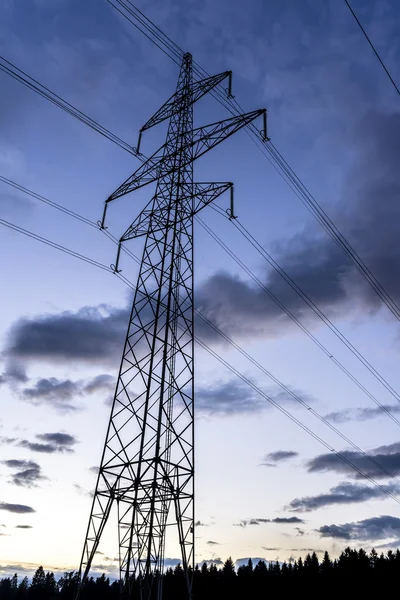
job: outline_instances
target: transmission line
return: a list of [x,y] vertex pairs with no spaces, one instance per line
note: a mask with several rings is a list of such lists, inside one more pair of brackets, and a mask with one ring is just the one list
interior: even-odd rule
[[[400,321],[400,308],[342,234],[321,206],[312,195],[274,145],[268,139],[264,139],[262,134],[251,124],[248,129],[256,144],[270,162],[272,161],[280,174],[341,250],[365,278],[383,302],[396,318]],[[158,27],[147,17],[129,0],[115,0],[123,7],[147,30],[147,35],[138,25],[134,25],[156,45],[162,44],[177,57],[184,52]],[[220,90],[216,89],[210,92],[231,114],[235,115],[242,110],[238,102],[233,98],[227,98]],[[194,62],[194,71],[202,77],[208,76],[207,71],[201,67],[198,63]],[[154,36],[155,40],[150,37]]]
[[4,58],[0,55],[0,70],[50,102],[56,106],[77,119],[110,140],[129,153],[137,157],[136,149],[113,133],[101,125],[96,121],[53,92],[48,88]]
[[23,228],[13,223],[6,220],[0,218],[0,224],[8,228],[49,246],[50,246],[56,249],[99,268],[109,272],[114,272],[111,268],[93,259],[88,257],[68,248],[39,235],[29,230]]
[[[354,384],[400,427],[400,422],[369,390],[362,385],[360,381],[345,368],[343,364],[334,357],[330,352],[309,330],[259,279],[234,253],[209,226],[197,217],[198,222],[203,228],[253,280],[279,307],[284,313],[288,315],[317,346]],[[331,329],[337,336],[353,353],[362,363],[391,394],[398,400],[398,394],[351,343],[340,332],[308,297],[279,266],[262,247],[241,223],[237,228],[259,252],[279,273],[315,312],[319,317],[331,325]],[[97,224],[83,216],[68,209],[62,205],[58,204],[23,186],[0,175],[1,181],[46,204],[69,215],[78,220],[93,227],[98,228]],[[140,259],[122,243],[121,249],[140,266]],[[106,229],[100,229],[114,244],[119,244],[119,240]],[[122,281],[134,289],[131,283],[121,273],[116,273]],[[226,213],[217,206],[212,207],[226,218]],[[200,318],[206,321],[206,317],[197,311]],[[114,268],[103,265],[108,270],[115,272]],[[212,327],[216,327],[210,320],[208,324]],[[221,335],[226,335],[221,331]]]
[[[334,453],[354,470],[378,488],[386,495],[400,504],[400,499],[385,488],[345,456],[326,442],[301,421],[280,405],[253,382],[224,359],[196,335],[195,341],[212,356],[272,405],[327,449]],[[312,414],[374,464],[389,477],[400,483],[397,477],[343,434],[303,400],[292,390],[281,382],[268,371],[221,330],[196,309],[196,314],[257,367]],[[111,273],[115,272],[105,265],[40,236],[0,218],[0,224],[49,246],[62,251],[70,255]],[[118,277],[131,289],[135,289],[134,285],[126,278],[117,273]],[[136,261],[140,261],[133,253],[129,252]]]
[[[328,427],[346,442],[372,462],[386,474],[400,483],[398,479],[352,441],[308,404],[297,394],[272,374],[238,344],[209,319],[196,308],[195,312],[199,318],[220,335],[226,341],[269,378],[320,421]],[[3,222],[0,219],[0,223],[12,229],[66,253],[107,271],[115,273],[113,269],[57,244],[30,231],[21,228],[9,222]],[[29,189],[0,175],[0,180],[33,197],[43,202],[56,209],[61,211],[78,220],[93,227],[99,228],[94,222],[70,210],[65,207],[38,194]],[[123,244],[122,247],[126,254],[138,264],[140,264],[140,259]],[[116,273],[120,280],[132,289],[135,289],[131,281],[120,273]],[[119,244],[118,239],[108,232],[106,229],[101,230],[116,244]],[[223,241],[211,230],[207,232],[223,247]],[[396,423],[400,426],[400,422],[392,415]],[[202,226],[207,230],[205,224],[201,222]],[[386,409],[376,401],[381,408]],[[352,381],[356,380],[351,375]],[[365,389],[357,382],[358,386]]]
[[201,218],[196,217],[197,221],[237,264],[248,274],[260,289],[266,293],[271,300],[276,303],[279,307],[317,346],[328,358],[332,360],[337,367],[349,378],[384,412],[400,427],[400,422],[387,408],[376,399],[374,395],[365,388],[357,378],[351,374],[341,362],[333,356],[330,352],[311,332],[269,289],[241,260],[211,229]]
[[383,61],[371,40],[366,31],[362,25],[355,12],[348,1],[349,0],[344,0],[344,1],[351,13],[363,34],[374,53],[392,84],[399,95],[400,95],[400,90]]
[[241,234],[265,260],[285,281],[311,309],[334,334],[387,390],[396,400],[400,402],[400,395],[396,391],[386,380],[371,364],[363,355],[348,339],[332,322],[327,316],[312,300],[296,283],[290,276],[272,257],[254,237],[244,225],[238,219],[231,222]]
[[[340,232],[326,213],[304,185],[279,152],[272,142],[265,140],[256,127],[249,125],[249,134],[257,146],[306,207],[357,269],[366,279],[374,290],[396,318],[400,320],[400,309],[394,301]],[[0,69],[66,112],[102,135],[115,143],[120,147],[144,162],[144,157],[137,153],[136,149],[82,112],[4,58],[0,56]],[[162,31],[129,2],[130,6],[135,8],[143,17],[139,22],[143,24],[143,19],[152,24],[153,30],[147,26],[147,31],[152,31],[158,41],[168,47],[169,51],[174,53],[176,58],[183,51],[164,34],[164,40],[158,32]],[[233,115],[237,115],[241,107],[235,99],[229,98],[216,88],[209,93]],[[196,63],[194,71],[202,77],[208,73]],[[131,15],[138,19],[133,10],[127,8],[123,0],[116,0],[119,5],[130,11]],[[154,43],[154,40],[137,25],[132,23]],[[170,54],[166,53],[173,61],[177,62]],[[121,12],[113,3],[107,0],[116,9]]]

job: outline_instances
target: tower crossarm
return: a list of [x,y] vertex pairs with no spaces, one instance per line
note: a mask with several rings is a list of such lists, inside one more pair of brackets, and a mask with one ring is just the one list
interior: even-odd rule
[[[150,119],[146,123],[140,130],[140,134],[176,114],[182,109],[182,103],[186,101],[186,97],[189,91],[185,88],[176,91]],[[194,81],[189,90],[190,98],[189,103],[193,104],[219,84],[225,79],[229,77],[229,85],[227,89],[227,94],[230,95],[231,85],[232,71],[225,71],[225,72],[200,80]]]
[[[126,231],[119,241],[122,242],[142,236],[147,234],[150,226],[153,232],[164,231],[173,225],[168,220],[168,208],[162,205],[154,210],[154,200],[151,200],[146,207],[138,216]],[[204,182],[193,184],[193,193],[188,196],[188,199],[192,198],[194,202],[193,205],[193,210],[188,211],[186,215],[182,209],[181,220],[187,219],[192,217],[226,191],[233,188],[232,182]]]
[[[192,149],[191,158],[186,158],[181,164],[181,168],[198,158],[256,119],[266,115],[266,109],[259,109],[194,129],[192,139],[187,143],[183,137],[181,145],[177,139],[169,141],[165,144],[134,172],[105,202],[108,203],[146,185],[156,181],[160,176],[165,177],[173,172],[174,157],[181,154],[187,150]],[[175,149],[170,152],[165,152],[169,145]]]

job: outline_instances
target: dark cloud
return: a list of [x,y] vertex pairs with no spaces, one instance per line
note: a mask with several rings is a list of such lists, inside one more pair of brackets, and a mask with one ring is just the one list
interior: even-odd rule
[[283,549],[276,547],[266,547],[262,546],[262,548],[266,551],[279,551]]
[[383,544],[379,544],[374,547],[377,549],[396,549],[400,548],[400,539],[396,539],[389,542],[387,542]]
[[[230,380],[196,388],[195,393],[197,410],[206,414],[217,414],[223,416],[228,416],[239,414],[257,413],[264,410],[267,410],[272,406],[267,400],[245,383],[237,379]],[[266,391],[269,397],[277,403],[281,405],[298,403],[294,401],[290,393],[274,388]],[[307,401],[311,403],[313,399],[307,397]],[[304,397],[303,392],[295,392],[300,394]]]
[[56,432],[54,433],[48,433],[40,434],[36,435],[37,438],[46,442],[51,443],[57,446],[64,447],[70,447],[76,444],[77,442],[76,438],[72,435],[61,432]]
[[298,527],[295,528],[297,532],[297,536],[301,536],[300,537],[304,536],[305,532],[304,530]]
[[[295,451],[289,451],[281,450],[279,451],[275,451],[270,453],[266,455],[265,456],[263,460],[266,461],[272,461],[276,463],[279,462],[285,461],[298,456],[298,453]],[[268,462],[262,463],[265,466],[271,466]]]
[[[372,113],[358,123],[354,131],[354,162],[350,163],[343,187],[342,199],[338,204],[333,220],[382,285],[396,301],[400,301],[400,248],[398,242],[398,224],[400,216],[400,171],[398,167],[400,155],[400,112],[392,114]],[[284,242],[277,248],[275,257],[281,266],[297,284],[327,314],[342,314],[357,311],[371,312],[380,308],[381,300],[358,273],[345,255],[330,238],[313,223],[293,238]],[[198,293],[198,307],[202,313],[227,333],[236,338],[263,336],[280,336],[292,323],[277,305],[269,299],[261,288],[226,273],[218,273],[207,280]],[[262,282],[295,316],[313,323],[316,317],[298,295],[294,293],[274,269],[260,276]]]
[[2,461],[2,463],[11,468],[17,468],[15,469],[22,468],[36,468],[40,466],[35,463],[36,462],[24,460],[11,459],[9,460]]
[[[343,450],[340,454],[368,476],[376,478],[386,478],[388,474],[381,470],[378,465],[380,465],[388,472],[394,475],[400,474],[400,442],[388,445],[379,447],[370,451],[365,455],[356,451]],[[356,471],[337,454],[332,453],[319,455],[309,461],[307,467],[309,472],[332,472],[343,473],[351,476],[357,479],[364,479],[363,475]],[[371,462],[370,457],[376,462]]]
[[8,511],[8,512],[20,514],[37,512],[31,507],[26,505],[17,504],[13,504],[2,502],[0,502],[0,510]]
[[74,452],[73,446],[78,443],[78,442],[74,436],[61,432],[38,434],[37,433],[36,438],[47,443],[33,442],[26,440],[22,440],[18,442],[18,445],[34,452],[45,453],[49,454],[56,453]]
[[15,528],[22,529],[31,529],[34,528],[30,525],[16,525]]
[[212,558],[214,559],[200,561],[202,565],[203,564],[206,564],[208,567],[212,565],[218,566],[222,566],[224,563],[221,559],[221,558],[217,557],[219,558]]
[[270,523],[271,521],[270,519],[260,518],[254,518],[246,520],[242,520],[238,523],[233,526],[246,527],[252,525],[257,525],[257,526],[261,524]]
[[32,461],[18,460],[7,460],[2,463],[12,469],[18,469],[11,477],[11,483],[18,486],[31,488],[32,487],[36,487],[39,481],[46,479],[42,474],[40,465]]
[[198,527],[208,526],[209,525],[202,522],[199,520],[195,522],[195,526]]
[[86,383],[83,387],[83,393],[91,394],[99,392],[107,392],[114,391],[115,385],[115,378],[107,374],[101,374]]
[[206,544],[211,546],[220,545],[220,543],[215,541],[210,540],[206,542]]
[[165,566],[168,567],[174,567],[181,563],[181,559],[175,558],[165,558],[164,561]]
[[332,423],[339,424],[350,421],[363,421],[381,417],[387,415],[386,410],[393,414],[400,413],[400,403],[395,405],[382,405],[383,409],[379,407],[375,408],[363,408],[347,409],[340,411],[330,413],[324,416],[325,418]]
[[393,537],[399,538],[400,532],[400,518],[386,515],[382,516],[374,517],[355,522],[347,523],[340,525],[333,524],[320,527],[318,531],[322,537],[329,537],[347,540],[373,541]]
[[16,322],[10,330],[5,355],[11,358],[24,361],[39,360],[52,363],[59,362],[72,361],[105,364],[114,366],[121,354],[121,350],[125,335],[129,314],[128,307],[118,308],[103,305],[95,307],[86,306],[76,312],[68,311],[52,315],[45,315],[29,319],[22,319]]
[[37,381],[33,386],[24,388],[20,392],[21,398],[35,405],[48,405],[57,410],[63,412],[74,411],[79,408],[73,403],[74,398],[87,394],[91,394],[103,392],[109,392],[114,389],[114,378],[107,374],[100,374],[92,379],[84,381],[60,380],[54,377],[48,378],[43,378]]
[[76,410],[76,406],[70,402],[76,395],[80,394],[80,387],[78,383],[70,380],[60,380],[54,377],[49,378],[44,378],[37,381],[34,386],[25,388],[21,390],[21,397],[35,405],[41,405],[45,404],[62,411],[72,411]]
[[271,523],[284,524],[303,523],[304,523],[304,520],[297,517],[279,517],[272,519]]
[[246,527],[252,525],[258,525],[268,523],[283,524],[304,523],[304,520],[297,517],[277,517],[273,519],[259,518],[254,518],[246,520],[242,520],[238,523],[234,526]]
[[[307,512],[315,510],[322,507],[341,504],[350,504],[366,502],[372,499],[382,499],[386,498],[386,494],[379,488],[375,486],[373,487],[348,482],[344,482],[330,489],[328,493],[305,497],[296,498],[289,504],[288,508],[297,512]],[[396,484],[386,484],[385,489],[394,495],[400,494],[400,486]]]
[[0,377],[0,385],[7,383],[11,385],[16,384],[22,384],[27,382],[28,378],[26,374],[24,366],[19,363],[19,362],[9,358],[6,361],[6,365],[4,373]]
[[235,567],[238,568],[241,566],[246,566],[248,563],[250,559],[254,565],[258,564],[260,561],[265,563],[265,558],[261,557],[241,557],[243,558],[238,558],[235,562]]
[[0,437],[0,443],[5,444],[12,444],[16,442],[17,440],[17,438],[4,437]]

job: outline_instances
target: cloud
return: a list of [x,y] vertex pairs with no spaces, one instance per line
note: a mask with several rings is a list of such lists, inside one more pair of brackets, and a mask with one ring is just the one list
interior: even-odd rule
[[167,568],[170,567],[174,567],[181,563],[182,562],[181,559],[175,558],[165,558],[164,560],[164,564]]
[[[219,382],[206,386],[199,387],[195,390],[196,406],[198,411],[205,414],[211,415],[231,416],[237,414],[242,414],[257,413],[261,411],[270,409],[271,404],[258,393],[246,384],[236,378],[227,381]],[[295,404],[297,405],[290,394],[277,388],[267,390],[268,396],[272,398],[275,402],[281,405],[288,404]],[[307,401],[312,402],[312,398],[307,398]]]
[[195,522],[195,526],[198,527],[209,526],[209,525],[204,523],[199,520]]
[[279,551],[283,549],[276,547],[266,547],[262,546],[262,548],[266,551]]
[[[375,486],[373,487],[348,482],[344,482],[330,489],[328,493],[311,496],[296,498],[290,502],[288,508],[297,512],[309,512],[317,509],[323,507],[342,504],[352,504],[365,502],[374,499],[382,499],[386,498],[386,494],[379,488]],[[400,494],[400,486],[396,484],[385,484],[385,489],[394,495]]]
[[49,405],[56,410],[63,412],[75,411],[79,408],[72,402],[75,397],[87,394],[93,394],[101,392],[109,392],[114,389],[115,379],[107,374],[101,374],[91,379],[84,381],[73,381],[69,379],[64,380],[60,380],[54,377],[48,378],[43,378],[37,381],[33,386],[24,388],[19,392],[22,399],[30,402],[35,405]]
[[[381,465],[385,470],[393,475],[400,475],[400,442],[378,447],[370,451],[365,455],[356,451],[351,451],[345,450],[339,453],[367,475],[374,478],[387,478],[387,474],[377,466]],[[335,453],[319,455],[307,462],[307,468],[309,472],[330,472],[343,473],[351,476],[357,479],[364,479],[363,475],[355,470]],[[374,461],[373,463],[370,458]]]
[[266,461],[272,461],[275,463],[285,461],[298,456],[298,453],[295,451],[289,451],[281,450],[279,451],[275,451],[270,453],[265,456],[263,460],[267,462],[262,463],[263,466],[275,466]]
[[58,447],[67,447],[69,448],[77,443],[76,438],[72,435],[61,432],[54,432],[56,433],[51,433],[37,434],[36,437],[46,442],[53,444]]
[[22,529],[31,529],[34,528],[30,525],[16,525],[15,528]]
[[83,496],[92,498],[93,496],[93,492],[91,492],[84,488],[84,487],[77,483],[74,483],[73,486],[78,493],[79,494]]
[[85,362],[92,365],[95,363],[115,366],[116,360],[120,358],[129,317],[128,307],[117,308],[102,304],[98,306],[86,306],[75,312],[67,311],[57,314],[42,315],[35,318],[20,319],[14,324],[9,332],[5,355],[16,360],[29,361],[43,361],[49,363],[71,361],[80,363]]
[[101,374],[88,381],[83,387],[83,393],[90,394],[107,391],[106,392],[114,391],[115,385],[115,379],[113,376],[106,374]]
[[400,404],[394,405],[382,405],[385,410],[379,407],[375,408],[363,408],[347,409],[330,413],[325,415],[325,418],[332,423],[341,424],[350,421],[363,421],[381,417],[387,414],[385,411],[395,414],[400,413]]
[[252,525],[258,525],[267,523],[284,524],[304,523],[304,520],[297,517],[277,517],[273,519],[259,518],[254,518],[247,520],[242,520],[234,526],[246,527]]
[[240,567],[241,566],[247,566],[247,565],[250,559],[254,565],[258,564],[260,561],[265,563],[265,558],[261,557],[242,557],[244,558],[240,558],[236,559],[235,564],[236,569]]
[[254,518],[246,520],[242,520],[238,523],[233,526],[246,527],[251,525],[255,525],[257,526],[261,524],[270,523],[271,521],[270,519],[260,518]]
[[35,405],[41,405],[45,404],[62,411],[73,411],[77,408],[70,402],[74,397],[80,393],[80,388],[78,383],[70,380],[60,380],[54,377],[49,378],[43,378],[37,381],[34,386],[25,388],[21,390],[21,397]]
[[400,518],[386,515],[382,516],[374,517],[355,522],[347,523],[340,525],[333,524],[320,527],[318,531],[322,537],[329,537],[347,540],[372,541],[394,537],[399,538],[400,530]]
[[297,517],[278,517],[276,518],[275,518],[271,521],[272,523],[283,524],[303,523],[304,523],[304,520]]
[[201,563],[202,564],[206,564],[209,568],[211,565],[220,566],[221,566],[225,563],[221,560],[222,559],[218,557],[208,560],[204,560],[200,561]]
[[17,438],[4,437],[0,436],[0,443],[5,444],[12,444],[17,441]]
[[54,453],[70,453],[74,452],[73,446],[78,443],[78,442],[74,436],[61,432],[51,433],[37,434],[35,437],[45,443],[33,442],[26,440],[21,440],[18,442],[18,446],[23,447],[31,451],[35,452],[51,454]]
[[36,463],[32,461],[31,461],[12,459],[8,460],[2,461],[2,463],[11,468],[35,468],[40,466]]
[[30,513],[37,512],[31,507],[26,505],[18,504],[13,504],[2,502],[0,502],[0,510],[3,510],[8,512],[20,514]]
[[220,545],[220,543],[215,541],[210,540],[206,542],[206,544],[211,546]]
[[17,469],[16,473],[13,474],[11,478],[11,483],[18,486],[31,488],[37,486],[37,482],[46,479],[42,474],[40,465],[32,461],[18,460],[7,460],[1,462],[11,469]]

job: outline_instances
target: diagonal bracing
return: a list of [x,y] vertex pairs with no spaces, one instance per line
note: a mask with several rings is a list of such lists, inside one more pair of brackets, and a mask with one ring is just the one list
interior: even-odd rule
[[186,579],[187,597],[191,597],[194,559],[194,363],[193,246],[193,216],[224,192],[232,189],[232,183],[193,183],[193,164],[196,159],[260,116],[265,118],[265,110],[258,110],[200,128],[193,129],[193,105],[205,94],[229,77],[228,94],[232,77],[230,71],[199,81],[192,81],[192,55],[184,54],[175,93],[145,125],[140,133],[167,119],[169,123],[165,144],[139,167],[106,201],[101,227],[105,224],[106,208],[113,200],[152,182],[157,183],[154,197],[121,237],[120,244],[135,237],[145,236],[144,248],[102,457],[80,566],[81,590],[89,574],[91,565],[113,505],[117,506],[121,596],[146,600],[162,598],[162,578],[166,537],[173,533],[180,548],[181,562]]

